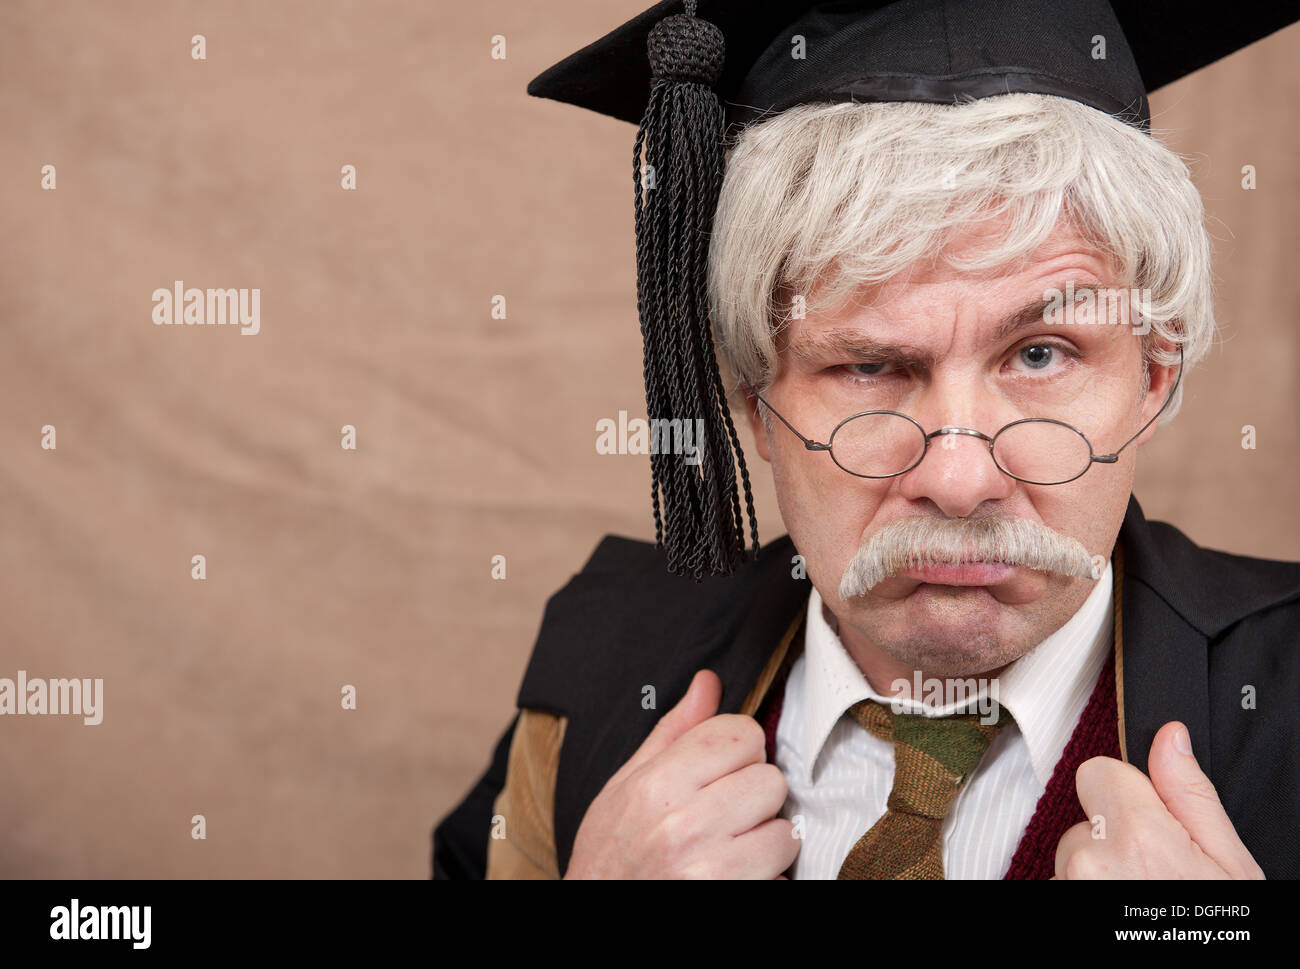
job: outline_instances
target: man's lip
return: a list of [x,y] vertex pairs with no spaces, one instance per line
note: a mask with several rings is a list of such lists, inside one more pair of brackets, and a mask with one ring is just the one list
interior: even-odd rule
[[993,585],[1007,580],[1014,575],[1016,567],[1008,564],[992,562],[978,562],[962,564],[931,564],[904,569],[896,573],[896,577],[906,578],[925,584],[956,586],[984,586]]

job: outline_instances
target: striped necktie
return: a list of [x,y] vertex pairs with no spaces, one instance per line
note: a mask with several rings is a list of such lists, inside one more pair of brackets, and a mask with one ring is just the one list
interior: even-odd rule
[[982,723],[978,713],[931,718],[918,714],[895,714],[890,707],[868,698],[849,708],[849,714],[875,736],[895,744],[895,774],[885,813],[853,846],[842,865],[838,879],[943,879],[942,848],[942,822],[963,785],[1000,729],[1014,721],[1007,709],[999,705],[996,723]]

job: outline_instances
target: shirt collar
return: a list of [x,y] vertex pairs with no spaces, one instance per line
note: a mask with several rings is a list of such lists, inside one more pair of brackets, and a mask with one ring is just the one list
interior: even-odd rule
[[[998,701],[1010,711],[1025,741],[1035,776],[1045,788],[1088,700],[1112,642],[1113,596],[1113,569],[1108,560],[1106,569],[1078,611],[1060,628],[1004,670],[997,682]],[[852,705],[867,697],[887,704],[893,701],[874,691],[828,621],[821,598],[814,586],[810,592],[804,648],[804,782],[812,785],[816,763],[835,724]],[[927,710],[916,700],[899,701],[904,711],[942,717],[969,707],[973,701],[949,703]]]

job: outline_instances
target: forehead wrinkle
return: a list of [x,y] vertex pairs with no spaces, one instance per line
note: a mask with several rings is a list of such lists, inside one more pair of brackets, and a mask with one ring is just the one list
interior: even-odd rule
[[[815,365],[822,356],[845,356],[861,360],[890,360],[912,365],[920,369],[933,370],[941,354],[908,343],[881,341],[853,327],[836,327],[817,331],[805,336],[790,338],[787,333],[786,349],[794,359],[806,365]],[[990,342],[1001,342],[1022,331],[1046,324],[1046,310],[1056,302],[1053,298],[1043,297],[1029,302],[1003,316],[990,337]],[[1076,279],[1069,280],[1074,286],[1076,304],[1085,298],[1088,290],[1099,286],[1093,279]],[[1069,282],[1063,280],[1054,288],[1064,294]]]

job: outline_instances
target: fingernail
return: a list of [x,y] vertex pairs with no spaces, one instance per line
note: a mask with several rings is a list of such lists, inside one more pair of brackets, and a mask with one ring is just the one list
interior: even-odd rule
[[1176,733],[1174,739],[1174,745],[1179,752],[1185,755],[1191,755],[1192,751],[1190,741],[1189,733],[1186,728],[1180,728]]

